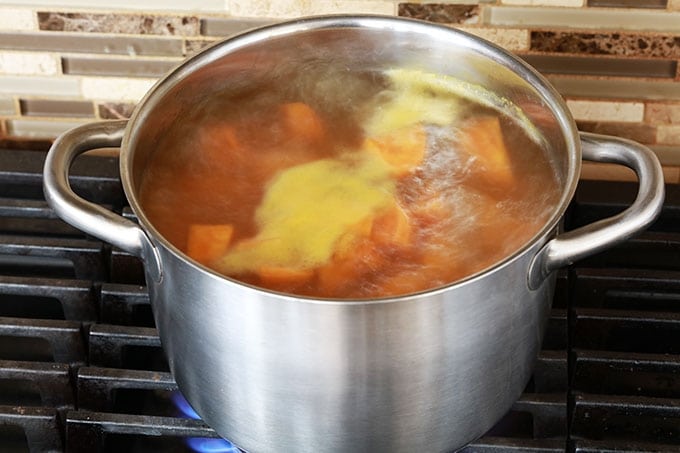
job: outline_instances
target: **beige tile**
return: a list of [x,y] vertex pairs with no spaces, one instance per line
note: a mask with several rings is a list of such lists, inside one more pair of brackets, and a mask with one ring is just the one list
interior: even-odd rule
[[22,30],[29,31],[37,29],[37,21],[34,13],[31,9],[12,8],[0,6],[0,30]]
[[78,78],[56,77],[43,77],[0,76],[0,93],[23,96],[42,96],[75,98],[80,96],[80,86]]
[[644,100],[680,100],[680,86],[679,82],[667,81],[603,78],[579,77],[548,75],[548,79],[563,96],[572,97],[609,98]]
[[644,104],[639,102],[619,102],[597,101],[571,100],[567,100],[567,105],[576,120],[589,121],[629,122],[639,122],[643,120],[644,112]]
[[586,8],[523,7],[519,6],[490,6],[485,9],[485,21],[490,25],[515,27],[544,28],[556,27],[600,30],[607,29],[620,31],[629,30],[639,30],[677,32],[680,21],[680,13],[662,11],[658,10],[632,9]]
[[544,6],[550,6],[573,7],[580,7],[584,5],[584,0],[501,0],[501,3],[507,5],[521,5]]
[[46,53],[2,51],[0,54],[0,74],[27,75],[56,75],[60,73],[60,66],[59,59],[54,55]]
[[37,99],[20,99],[20,110],[22,115],[27,116],[52,117],[85,117],[94,118],[94,106],[92,102],[71,100]]
[[657,128],[657,143],[662,144],[674,144],[672,145],[680,144],[680,124],[675,124],[673,125],[659,125]]
[[290,18],[308,15],[352,13],[366,13],[396,15],[396,3],[389,0],[382,1],[324,0],[307,1],[293,0],[227,0],[229,14],[234,16],[249,17],[284,18]]
[[470,27],[458,26],[457,28],[487,40],[496,44],[511,52],[519,52],[529,50],[530,35],[529,31],[525,29],[499,28],[477,27]]
[[16,115],[18,114],[16,106],[16,100],[10,97],[0,97],[0,115]]
[[[621,165],[588,162],[584,162],[582,166],[581,179],[592,180],[621,181],[630,181],[637,182],[638,180],[634,172],[628,168]],[[677,183],[680,177],[680,168],[672,166],[663,166],[664,181],[671,183]]]
[[72,120],[68,121],[64,120],[38,119],[10,119],[6,121],[8,135],[35,138],[55,138],[62,133],[70,129],[86,123],[92,120]]
[[646,103],[645,114],[645,121],[651,124],[680,124],[680,103],[673,103],[652,102]]
[[680,11],[680,0],[669,0],[668,3],[667,8],[672,11]]
[[90,77],[86,76],[81,78],[81,89],[82,97],[86,99],[97,100],[124,101],[129,101],[138,102],[149,90],[158,79],[113,77]]

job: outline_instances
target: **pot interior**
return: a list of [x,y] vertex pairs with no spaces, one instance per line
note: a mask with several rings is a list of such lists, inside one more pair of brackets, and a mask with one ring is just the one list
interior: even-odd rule
[[[217,44],[188,60],[158,83],[142,101],[130,121],[121,152],[121,161],[123,182],[131,206],[144,226],[163,242],[163,238],[149,221],[140,207],[138,197],[145,170],[156,153],[163,153],[167,145],[187,134],[198,111],[227,105],[237,108],[239,102],[246,104],[268,90],[283,99],[322,88],[329,98],[328,102],[341,110],[361,101],[362,92],[351,88],[357,73],[369,76],[395,68],[411,68],[419,71],[449,76],[493,93],[496,99],[527,122],[544,148],[554,169],[561,195],[549,220],[534,239],[555,227],[573,193],[580,166],[580,150],[574,124],[559,96],[538,74],[513,56],[482,40],[449,28],[403,19],[375,17],[327,17],[308,19],[255,30]],[[212,102],[217,98],[229,100],[227,104]],[[317,82],[300,86],[300,80]],[[176,250],[170,243],[164,242],[171,249]]]

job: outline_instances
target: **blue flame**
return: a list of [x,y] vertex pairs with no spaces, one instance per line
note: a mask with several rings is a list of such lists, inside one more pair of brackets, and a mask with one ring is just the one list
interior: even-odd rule
[[[220,438],[207,438],[195,437],[186,439],[187,446],[196,452],[201,453],[242,453],[239,449],[228,441]],[[199,416],[180,392],[174,392],[171,398],[180,412],[182,416],[194,419],[200,419]]]
[[179,410],[184,417],[189,418],[196,419],[200,419],[200,416],[199,416],[180,392],[174,392],[171,397],[172,401]]
[[197,452],[204,453],[242,453],[239,449],[229,442],[223,439],[217,438],[189,438],[186,440],[187,446]]

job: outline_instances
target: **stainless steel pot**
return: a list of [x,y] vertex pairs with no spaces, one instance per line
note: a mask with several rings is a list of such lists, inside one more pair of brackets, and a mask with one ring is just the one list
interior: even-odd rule
[[[52,147],[44,168],[45,197],[61,218],[78,228],[144,260],[154,315],[164,350],[180,390],[203,419],[220,434],[249,452],[451,451],[482,435],[508,410],[527,384],[542,339],[554,286],[554,270],[624,240],[648,226],[660,211],[664,195],[662,171],[650,150],[627,140],[578,133],[566,106],[551,86],[529,66],[492,44],[450,28],[397,18],[333,16],[300,20],[256,30],[225,41],[193,57],[162,79],[144,98],[129,121],[104,122],[79,127],[61,136]],[[563,193],[548,223],[522,249],[491,268],[458,283],[419,294],[379,300],[324,300],[286,295],[251,287],[220,276],[190,259],[159,235],[140,207],[138,197],[140,179],[151,154],[160,151],[158,141],[182,122],[183,115],[202,100],[222,90],[247,90],[249,78],[268,76],[285,87],[289,75],[285,68],[302,56],[307,64],[322,64],[330,58],[341,61],[347,71],[409,66],[450,75],[488,88],[521,108],[538,129],[554,163]],[[632,167],[639,177],[639,195],[624,213],[560,235],[560,220],[576,188],[582,158]],[[121,181],[139,225],[76,196],[68,185],[69,165],[77,155],[91,148],[120,146]]]

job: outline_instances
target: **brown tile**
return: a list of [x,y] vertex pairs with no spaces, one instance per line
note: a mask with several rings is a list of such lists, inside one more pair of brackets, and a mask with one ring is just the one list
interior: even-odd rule
[[615,136],[632,140],[645,144],[653,144],[656,140],[656,127],[646,124],[617,123],[601,122],[577,121],[577,125],[579,130],[583,131]]
[[189,56],[197,53],[202,50],[219,41],[219,39],[186,39],[184,45],[185,43],[185,56]]
[[133,77],[156,77],[164,75],[179,64],[182,60],[171,61],[163,60],[154,60],[118,58],[62,57],[62,66],[64,74],[77,75],[99,75]]
[[45,12],[38,12],[39,29],[49,31],[86,32],[109,33],[142,34],[192,36],[198,35],[200,30],[200,24],[197,17],[189,16],[173,16],[138,14],[105,14],[83,13]]
[[478,5],[458,4],[426,3],[399,3],[398,8],[398,15],[401,16],[424,20],[439,23],[456,24],[475,23],[479,22],[479,13],[480,9]]
[[646,104],[645,109],[645,121],[651,124],[680,124],[680,103],[651,102]]
[[221,18],[206,18],[201,20],[200,30],[202,35],[206,36],[225,37],[251,29],[259,27],[273,23],[274,21],[270,19],[243,19]]
[[597,54],[651,57],[680,58],[680,35],[666,35],[629,33],[590,33],[543,31],[532,31],[531,36],[531,51],[583,54]]
[[83,101],[61,100],[35,99],[20,99],[20,106],[21,114],[25,116],[60,117],[94,117],[94,107],[92,102]]
[[636,181],[636,176],[634,172],[628,168],[623,166],[612,164],[589,162],[583,162],[580,177],[581,179],[590,180],[619,181]]
[[680,166],[680,144],[678,145],[651,145],[650,147],[658,157],[662,165],[675,166]]
[[[581,179],[594,180],[621,181],[626,181],[637,182],[638,179],[634,172],[628,168],[620,165],[588,162],[584,162],[582,166]],[[670,183],[677,183],[680,176],[680,168],[672,166],[664,166],[662,170],[665,182]]]
[[3,134],[0,134],[0,149],[26,150],[43,151],[48,151],[54,141],[50,139],[20,137],[4,135],[5,131],[2,126],[2,121],[0,121],[0,130]]
[[666,0],[587,0],[587,6],[596,7],[608,7],[631,8],[641,8],[664,9],[666,8],[668,1]]
[[118,103],[109,102],[105,103],[102,103],[97,106],[99,117],[102,119],[126,119],[130,117],[136,105],[131,103]]
[[15,33],[0,33],[0,49],[25,50],[38,50],[83,53],[98,53],[119,55],[148,56],[183,56],[182,40],[178,38],[138,37],[91,34],[59,33],[61,32]]
[[553,74],[574,74],[600,76],[635,77],[668,78],[675,78],[677,64],[675,60],[597,57],[586,57],[538,54],[522,55],[522,58],[541,72]]

